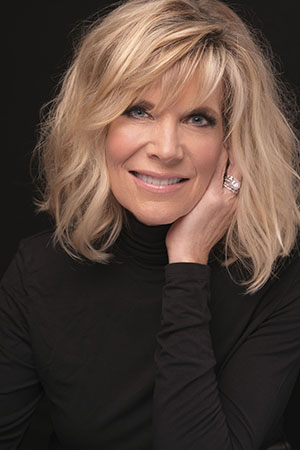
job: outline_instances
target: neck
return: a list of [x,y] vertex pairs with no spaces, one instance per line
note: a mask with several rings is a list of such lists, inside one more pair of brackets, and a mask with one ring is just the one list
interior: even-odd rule
[[151,267],[160,266],[165,266],[168,262],[167,250],[165,244],[165,238],[171,224],[164,225],[152,226],[141,223],[132,213],[126,210],[124,224],[117,242],[117,246],[123,256],[130,259],[140,265]]

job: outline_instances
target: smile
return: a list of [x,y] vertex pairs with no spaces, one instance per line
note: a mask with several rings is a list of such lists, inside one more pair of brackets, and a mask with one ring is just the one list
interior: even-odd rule
[[181,182],[184,181],[184,180],[185,179],[176,177],[163,179],[164,178],[156,178],[151,176],[140,174],[136,172],[132,172],[134,176],[147,183],[148,183],[159,186],[170,185],[176,184]]
[[157,194],[170,194],[182,188],[186,183],[189,179],[175,176],[168,176],[164,177],[160,175],[152,174],[141,173],[134,171],[129,172],[136,184],[140,189],[148,191]]

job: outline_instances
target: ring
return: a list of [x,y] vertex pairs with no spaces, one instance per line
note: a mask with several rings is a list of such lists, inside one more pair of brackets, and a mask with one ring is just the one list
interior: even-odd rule
[[223,186],[230,191],[236,195],[239,193],[241,186],[241,182],[237,179],[232,176],[229,176],[225,175],[224,177]]

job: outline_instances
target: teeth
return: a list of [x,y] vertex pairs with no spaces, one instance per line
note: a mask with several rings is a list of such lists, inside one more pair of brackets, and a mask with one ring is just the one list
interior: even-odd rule
[[144,181],[154,185],[168,185],[175,184],[181,181],[182,179],[183,178],[178,178],[176,177],[168,179],[162,179],[156,178],[149,176],[143,175],[136,172],[134,173],[136,177]]

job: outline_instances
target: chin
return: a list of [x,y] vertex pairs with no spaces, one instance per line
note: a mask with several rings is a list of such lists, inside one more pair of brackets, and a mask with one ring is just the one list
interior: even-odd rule
[[143,210],[131,209],[130,210],[135,217],[142,223],[149,226],[155,226],[171,224],[181,217],[185,215],[189,211],[169,211],[165,209],[164,211],[160,211],[156,208],[152,209],[147,210]]
[[142,223],[149,226],[155,226],[171,224],[176,221],[174,220],[168,219],[164,219],[150,218],[138,217],[136,216],[137,219]]

